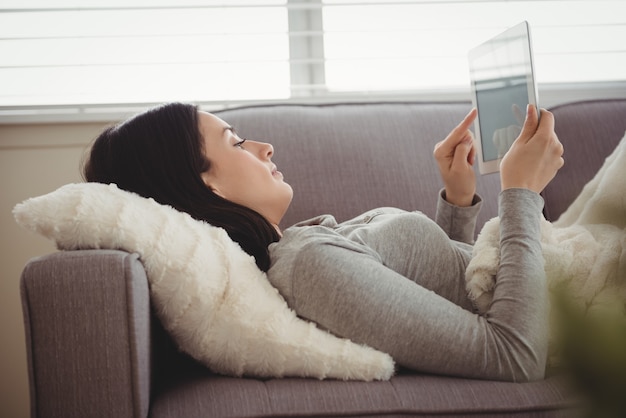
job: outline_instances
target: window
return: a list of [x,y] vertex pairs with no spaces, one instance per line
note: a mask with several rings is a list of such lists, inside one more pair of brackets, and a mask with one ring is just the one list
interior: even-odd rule
[[[200,6],[179,6],[180,2],[150,0],[52,2],[54,1],[15,1],[21,8],[2,12],[0,16],[0,106],[141,103],[177,100],[182,101],[264,99],[288,98],[289,94],[289,56],[287,15],[284,1],[262,1],[260,7],[244,7],[229,1],[229,7],[222,7],[206,1]],[[25,5],[34,6],[31,11]]]
[[456,88],[467,86],[469,82],[466,56],[469,49],[523,20],[530,22],[538,83],[608,82],[626,79],[626,1],[554,1],[550,0],[532,1],[403,1],[383,2],[362,2],[339,0],[324,0],[324,30],[327,87],[331,90],[378,90]]
[[573,92],[595,91],[626,98],[626,0],[531,0],[515,1],[493,0],[230,0],[0,0],[0,121],[12,121],[16,115],[98,112],[175,100],[219,107],[258,101],[298,101],[402,97],[469,99],[467,50],[524,19],[531,24],[540,97],[545,89],[559,92],[564,101],[579,98]]

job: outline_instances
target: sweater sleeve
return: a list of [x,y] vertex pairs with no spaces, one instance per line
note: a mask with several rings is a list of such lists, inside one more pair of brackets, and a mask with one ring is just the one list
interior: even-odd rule
[[[517,381],[537,380],[543,377],[547,352],[546,317],[547,300],[539,235],[539,223],[542,201],[539,195],[525,190],[516,189],[503,192],[500,197],[500,214],[502,218],[501,257],[493,303],[484,315],[480,316],[421,286],[387,267],[370,251],[360,251],[335,239],[311,240],[298,252],[297,258],[291,265],[288,302],[300,316],[315,322],[335,334],[389,353],[398,364],[418,371],[486,379]],[[421,237],[434,247],[453,244],[442,233],[432,237]],[[426,274],[437,275],[447,260],[433,258]]]
[[482,203],[480,196],[475,195],[471,206],[467,207],[461,207],[453,205],[445,200],[445,190],[442,189],[438,195],[437,206],[435,221],[444,231],[450,239],[470,244],[474,244],[474,239],[477,217],[481,209]]

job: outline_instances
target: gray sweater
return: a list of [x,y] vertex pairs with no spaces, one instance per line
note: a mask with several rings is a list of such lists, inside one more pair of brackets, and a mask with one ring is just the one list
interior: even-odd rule
[[423,372],[489,379],[520,381],[536,380],[544,376],[547,348],[547,290],[541,250],[539,226],[543,200],[538,194],[524,189],[511,189],[501,192],[499,199],[501,257],[492,304],[484,315],[477,315],[465,289],[465,269],[470,259],[476,219],[481,203],[477,196],[472,207],[464,208],[452,206],[439,196],[435,223],[420,212],[408,212],[391,208],[375,209],[344,223],[337,223],[332,216],[324,215],[298,224],[285,230],[282,239],[269,247],[272,264],[267,277],[298,315],[335,334],[389,353],[400,366]]

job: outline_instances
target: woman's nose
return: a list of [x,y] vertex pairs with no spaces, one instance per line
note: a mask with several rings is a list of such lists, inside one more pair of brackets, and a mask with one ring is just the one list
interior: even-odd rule
[[274,149],[272,145],[268,143],[260,142],[256,142],[258,145],[258,153],[260,158],[268,159],[271,158],[274,153]]

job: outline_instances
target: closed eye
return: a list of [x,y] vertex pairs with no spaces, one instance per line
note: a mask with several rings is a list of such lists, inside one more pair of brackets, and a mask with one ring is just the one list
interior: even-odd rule
[[243,138],[243,139],[239,141],[234,144],[235,147],[239,147],[244,148],[242,147],[243,145],[247,140],[246,138]]

